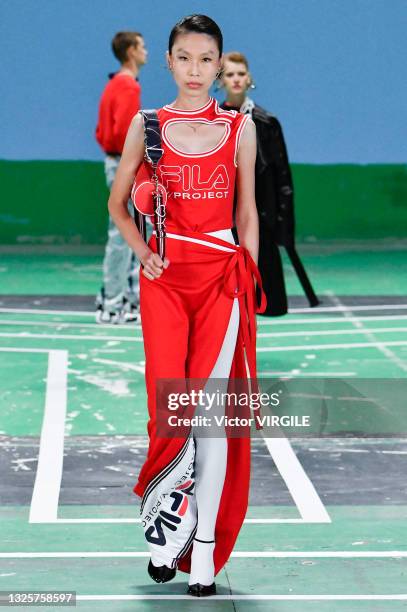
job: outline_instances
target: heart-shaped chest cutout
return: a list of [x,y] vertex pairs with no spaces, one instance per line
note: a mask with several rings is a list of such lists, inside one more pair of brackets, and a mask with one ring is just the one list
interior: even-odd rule
[[202,154],[210,152],[216,149],[224,140],[229,126],[224,122],[214,122],[212,121],[204,122],[200,120],[177,120],[169,123],[166,127],[166,137],[169,144],[179,152],[187,154]]

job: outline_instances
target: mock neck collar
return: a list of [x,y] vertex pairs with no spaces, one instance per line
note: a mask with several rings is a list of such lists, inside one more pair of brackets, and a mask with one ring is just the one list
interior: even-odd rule
[[202,106],[196,109],[184,109],[176,107],[172,107],[168,105],[163,106],[163,109],[167,111],[167,112],[171,112],[175,114],[185,114],[192,115],[196,114],[201,113],[207,110],[214,104],[215,100],[211,95],[208,101]]

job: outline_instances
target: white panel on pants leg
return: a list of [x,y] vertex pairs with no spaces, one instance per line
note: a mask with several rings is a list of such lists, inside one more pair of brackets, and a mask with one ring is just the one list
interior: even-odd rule
[[233,301],[233,305],[228,326],[219,356],[211,373],[209,378],[223,378],[228,379],[229,377],[235,349],[239,325],[239,307],[238,300],[236,297]]
[[[190,585],[198,582],[208,585],[212,583],[214,576],[213,550],[215,544],[207,543],[214,540],[216,520],[226,472],[228,444],[224,429],[222,428],[223,437],[219,428],[216,430],[217,437],[200,437],[195,440],[196,447],[195,456],[195,488],[198,516],[197,528],[195,537],[206,542],[194,541],[191,560],[191,568],[189,580]],[[235,349],[239,325],[239,308],[238,299],[234,299],[230,319],[223,343],[218,358],[209,378],[218,380],[216,385],[209,384],[210,389],[218,389],[222,392],[226,391]],[[212,414],[225,414],[223,401]],[[207,383],[205,390],[209,387]],[[200,413],[205,412],[204,408]]]
[[[227,441],[224,429],[216,428],[216,437],[200,437],[196,439],[195,471],[196,481],[196,495],[198,510],[198,525],[196,537],[206,540],[213,540],[218,509],[226,472],[227,456]],[[217,381],[216,388],[222,392],[226,392],[232,362],[236,344],[239,324],[239,311],[238,300],[235,298],[228,327],[220,353],[211,374],[210,378],[223,379]],[[213,418],[214,414],[220,415],[224,414],[224,402],[209,411],[201,410],[199,414],[209,413]],[[209,384],[211,390],[216,387]]]

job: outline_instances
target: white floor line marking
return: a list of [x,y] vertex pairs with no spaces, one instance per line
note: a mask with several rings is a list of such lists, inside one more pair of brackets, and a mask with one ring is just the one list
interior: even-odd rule
[[[358,551],[353,551],[234,551],[230,554],[232,558],[407,558],[407,551]],[[54,552],[0,552],[0,558],[143,558],[150,557],[150,552],[145,551],[56,551]]]
[[312,452],[333,453],[337,454],[348,453],[370,453],[371,451],[367,449],[352,449],[338,448],[334,450],[332,449],[321,449],[309,447],[308,451]]
[[[263,332],[257,334],[257,338],[286,337],[309,336],[320,336],[341,335],[364,334],[366,330],[359,329],[345,329],[341,330],[326,330],[312,331],[308,330],[302,331],[276,332]],[[389,328],[366,328],[367,331],[374,333],[394,333],[407,332],[407,328],[403,327],[393,327]]]
[[[93,335],[59,334],[38,334],[27,332],[10,333],[0,333],[0,338],[48,339],[69,340],[104,341],[111,341],[134,342],[139,343],[143,342],[143,336],[135,336]],[[385,328],[340,330],[308,331],[261,333],[257,334],[257,338],[289,337],[326,336],[363,334],[367,335],[368,332],[375,333],[394,333],[407,332],[407,328]],[[279,350],[278,347],[272,348],[262,347],[258,347],[257,351],[268,350]],[[348,344],[338,346],[351,346],[355,343]],[[382,344],[391,344],[389,341]],[[293,348],[288,346],[287,351]],[[407,346],[407,338],[405,342]]]
[[[312,483],[305,471],[293,449],[289,440],[285,437],[284,433],[281,429],[281,437],[277,438],[268,438],[261,432],[264,441],[272,457],[274,462],[290,493],[303,521],[310,523],[330,523],[331,519],[326,509]],[[250,382],[250,374],[247,361],[245,359],[246,374]],[[251,386],[249,381],[249,387],[251,393]]]
[[293,377],[297,378],[302,377],[308,377],[312,378],[323,377],[332,377],[336,378],[343,377],[353,377],[357,376],[357,372],[299,372],[296,370],[294,371],[258,371],[258,376],[259,378],[267,376],[284,377]]
[[[231,594],[223,595],[217,594],[210,596],[210,600],[227,600],[231,601],[238,600],[248,601],[252,600],[261,601],[352,601],[372,601],[376,600],[383,601],[401,601],[407,599],[407,594],[373,595],[342,595],[320,594],[311,595],[309,594],[300,595],[270,594],[257,595]],[[124,601],[161,600],[186,600],[191,601],[192,597],[189,595],[76,595],[76,601]]]
[[50,349],[30,348],[24,348],[4,347],[0,347],[0,351],[3,352],[18,352],[39,353],[49,353]]
[[114,360],[99,358],[94,358],[91,360],[95,363],[99,363],[109,365],[122,369],[126,371],[135,371],[144,375],[145,371],[145,365],[140,365],[132,363],[118,361]]
[[[363,333],[379,350],[387,358],[403,371],[407,373],[407,363],[388,348],[386,343],[377,342],[374,333],[378,332],[373,329],[368,329],[353,313],[354,308],[345,306],[335,294],[332,290],[325,293],[333,300],[335,304],[343,308],[344,317],[350,320],[359,333]],[[406,347],[407,345],[407,339],[406,341]]]
[[[354,311],[367,311],[371,310],[375,311],[386,310],[407,310],[407,304],[379,304],[377,305],[361,305],[349,306]],[[298,313],[305,313],[310,314],[310,311],[319,313],[322,312],[340,312],[349,308],[343,305],[341,306],[322,307],[306,308],[293,308],[288,310],[288,312],[293,314]]]
[[81,316],[91,316],[95,319],[95,311],[92,312],[88,311],[80,311],[58,310],[29,309],[21,308],[0,308],[0,313],[14,313],[23,314],[46,315],[58,315]]
[[[102,324],[77,322],[77,323],[58,321],[44,322],[46,321],[36,321],[29,320],[25,321],[12,319],[4,319],[0,321],[0,325],[17,326],[36,326],[57,327],[64,328],[79,327],[95,329],[135,330],[141,332],[141,325],[135,323],[119,324],[110,324],[106,323]],[[275,317],[270,317],[268,321],[259,315],[257,321],[259,327],[264,326],[296,325],[308,323],[315,325],[330,323],[347,323],[347,320],[341,317],[340,314],[335,317],[318,317],[299,319],[294,319],[290,317],[283,319]],[[364,317],[357,317],[362,321],[382,321],[407,320],[407,315],[373,315]]]
[[384,342],[354,343],[323,344],[317,345],[306,345],[308,344],[276,347],[258,347],[256,352],[267,352],[290,351],[328,350],[337,349],[364,348],[376,348],[382,346],[407,346],[407,340],[403,341],[388,341]]
[[[95,311],[80,311],[58,310],[29,309],[19,308],[0,308],[0,313],[15,313],[41,315],[53,315],[86,316],[95,317]],[[376,305],[364,305],[352,306],[352,310],[364,311],[387,310],[407,310],[407,304],[380,304]],[[288,312],[293,314],[298,313],[303,313],[311,315],[311,313],[330,312],[341,312],[344,307],[318,307],[312,308],[306,307],[304,308],[291,308]]]
[[36,334],[28,332],[21,332],[19,333],[0,333],[0,337],[4,338],[39,339],[55,339],[72,340],[111,341],[110,340],[128,342],[143,342],[143,338],[139,336],[129,337],[130,336],[96,335],[93,336],[89,335],[61,334]]
[[27,321],[11,319],[0,320],[0,325],[13,326],[24,326],[45,327],[72,328],[79,328],[104,329],[125,330],[141,330],[141,326],[134,323],[120,324],[113,324],[105,323],[101,324],[93,323],[84,323],[78,322],[76,323],[57,321],[48,322],[44,321]]
[[[108,523],[141,523],[141,519],[121,518],[112,519],[98,518],[59,518],[49,522],[56,523],[72,524],[81,523],[101,523],[99,524]],[[298,524],[309,523],[302,518],[294,519],[286,519],[282,518],[270,519],[264,518],[266,519],[244,519],[244,524],[274,524],[291,523],[293,524],[300,523]]]
[[46,392],[44,414],[40,440],[38,463],[31,504],[29,518],[30,523],[54,521],[57,517],[60,487],[62,476],[65,420],[67,401],[67,384],[68,352],[64,350],[50,350],[49,355]]
[[331,519],[314,486],[297,457],[288,439],[284,437],[278,438],[268,438],[263,436],[264,440],[276,466],[288,489],[298,509],[303,520],[310,523],[330,523]]
[[[343,313],[339,313],[337,317],[318,317],[298,319],[294,319],[290,317],[283,319],[275,317],[269,317],[269,320],[265,320],[261,315],[258,315],[257,320],[258,326],[272,326],[274,327],[280,325],[296,325],[309,323],[313,325],[316,325],[328,323],[338,323],[342,324],[348,322],[344,318],[340,316]],[[382,321],[405,320],[407,319],[407,315],[370,315],[372,316],[358,317],[360,321]]]
[[[57,333],[51,334],[42,333],[38,334],[27,332],[9,332],[5,333],[1,332],[0,337],[5,338],[49,339],[105,341],[139,342],[143,342],[143,336],[126,336],[102,335],[98,334],[92,335],[62,334]],[[261,333],[257,333],[257,338],[301,337],[322,336],[349,335],[373,333],[396,333],[407,332],[407,328],[399,327],[391,328],[356,329],[334,330],[312,331],[300,331]]]
[[[51,340],[80,340],[103,341],[107,341],[111,340],[123,342],[144,342],[141,336],[84,336],[73,334],[32,334],[28,332],[21,332],[19,333],[0,333],[0,338],[14,338],[32,340],[40,340],[44,339]],[[374,346],[407,346],[407,339],[404,341],[391,341],[371,343],[355,342],[339,344],[325,344],[311,345],[305,344],[301,346],[280,346],[272,347],[258,346],[257,352],[292,351],[319,349],[326,348],[326,349],[339,348],[360,348]],[[305,335],[316,335],[320,332],[311,332]],[[292,335],[290,334],[274,334],[277,335]],[[304,335],[303,332],[294,335]],[[332,332],[334,336],[336,332]]]

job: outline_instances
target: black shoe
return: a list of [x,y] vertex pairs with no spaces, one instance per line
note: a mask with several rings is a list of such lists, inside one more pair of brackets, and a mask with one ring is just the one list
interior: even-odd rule
[[138,303],[134,303],[130,302],[128,298],[124,297],[123,299],[123,303],[121,315],[121,319],[123,323],[130,323],[134,322],[141,323],[140,307]]
[[[203,597],[212,595],[216,594],[216,585],[214,581],[211,585],[204,585],[197,583],[188,586],[187,594],[189,594],[198,597]],[[215,540],[209,541],[203,540],[196,538],[193,539],[203,543],[213,543]]]
[[152,564],[151,558],[148,565],[148,572],[150,576],[155,582],[159,583],[163,583],[167,582],[171,580],[175,577],[176,573],[176,568],[170,568],[165,565],[157,567]]
[[106,297],[104,287],[102,287],[96,298],[96,322],[99,324],[111,323],[109,324],[119,324],[121,321],[121,315],[123,304],[123,295],[121,294],[111,299]]
[[199,583],[194,584],[188,586],[187,594],[189,594],[198,597],[203,597],[212,595],[216,594],[216,585],[214,581],[211,585],[203,585]]

